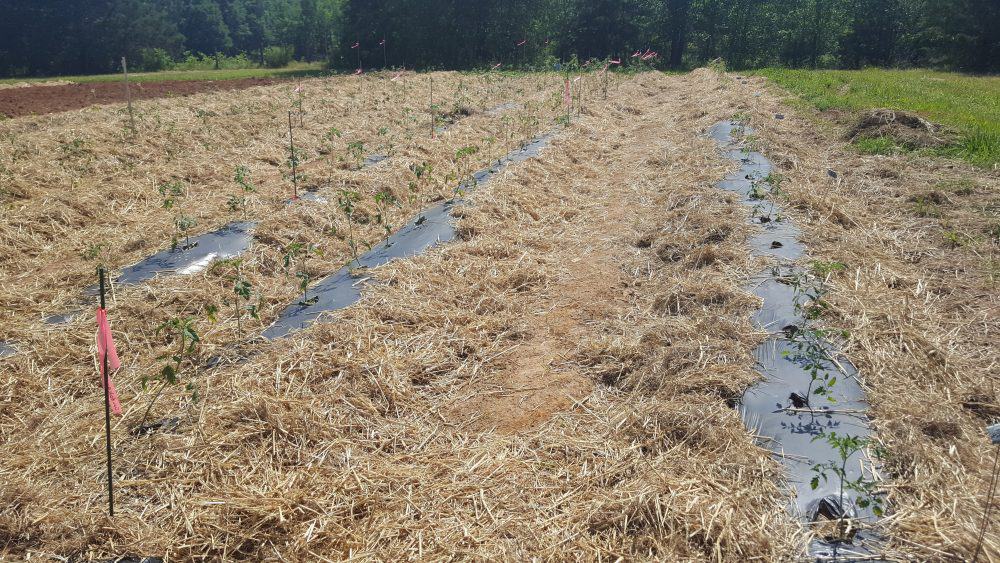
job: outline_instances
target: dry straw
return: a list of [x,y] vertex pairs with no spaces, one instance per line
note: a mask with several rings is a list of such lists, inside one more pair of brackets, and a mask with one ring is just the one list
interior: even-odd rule
[[[815,259],[843,262],[847,267],[833,278],[832,308],[824,323],[851,331],[846,353],[860,368],[878,438],[888,450],[885,487],[891,512],[884,525],[892,546],[920,560],[955,560],[971,558],[980,524],[993,454],[981,428],[999,418],[1000,320],[998,211],[1000,175],[960,163],[923,155],[893,156],[862,156],[840,140],[856,121],[832,122],[820,115],[806,113],[779,121],[774,114],[786,113],[781,94],[757,78],[727,83],[724,97],[730,111],[749,114],[764,151],[778,164],[796,219]],[[985,539],[981,561],[1000,561],[1000,540],[995,529]]]
[[[159,207],[157,184],[175,178],[187,186],[186,209],[205,231],[231,220],[224,199],[239,189],[231,179],[236,165],[247,165],[260,189],[250,214],[262,223],[241,270],[261,296],[263,325],[297,294],[281,268],[282,247],[293,241],[314,242],[325,251],[308,263],[315,279],[347,262],[346,218],[331,204],[285,204],[286,115],[294,96],[289,85],[136,103],[136,140],[127,140],[121,110],[107,107],[4,122],[0,156],[8,190],[0,236],[0,289],[7,339],[17,340],[25,352],[2,361],[0,379],[0,557],[158,555],[174,559],[543,559],[774,560],[801,554],[803,532],[787,513],[779,464],[745,430],[731,403],[754,379],[751,351],[761,338],[747,320],[755,305],[740,287],[760,266],[745,251],[745,209],[713,185],[731,166],[700,133],[713,122],[748,109],[758,121],[775,100],[769,93],[749,106],[739,86],[702,71],[681,78],[646,73],[614,85],[606,102],[595,98],[538,159],[514,166],[478,191],[459,212],[461,240],[425,255],[377,269],[361,302],[282,342],[237,341],[235,318],[203,321],[205,306],[233,293],[223,270],[165,278],[140,287],[116,288],[109,309],[124,368],[116,377],[127,413],[115,426],[119,515],[111,522],[103,513],[100,400],[92,356],[93,330],[89,312],[68,326],[46,327],[41,316],[74,306],[96,265],[80,256],[92,241],[107,241],[107,265],[118,268],[166,246],[171,217]],[[958,405],[987,377],[988,338],[972,334],[976,325],[941,325],[945,301],[913,302],[911,317],[889,310],[898,293],[869,293],[838,279],[837,307],[856,335],[850,351],[867,378],[879,432],[900,461],[891,484],[893,546],[928,559],[958,552],[974,539],[975,501],[987,449],[958,442],[951,454],[911,418],[937,415],[913,404],[918,398],[946,406],[962,433],[976,418]],[[400,219],[451,191],[454,152],[493,136],[501,145],[524,137],[533,116],[550,125],[561,110],[559,77],[544,75],[487,81],[480,77],[439,72],[434,80],[445,111],[474,110],[432,141],[426,138],[426,80],[408,74],[303,81],[309,112],[295,142],[305,152],[305,188],[358,190],[366,201],[385,188],[403,202]],[[194,404],[180,388],[170,388],[154,411],[154,419],[178,418],[178,426],[140,438],[129,433],[145,406],[139,379],[154,372],[166,344],[154,329],[163,319],[197,315],[203,337],[195,377],[203,398]],[[807,199],[824,162],[802,123],[792,120],[761,128],[772,155],[811,164],[788,170],[791,190]],[[861,232],[824,224],[837,208],[857,219],[886,210],[841,199],[824,208],[807,235],[818,256],[849,252],[852,266],[866,265]],[[901,343],[918,350],[964,329],[963,357],[946,354],[945,367],[899,353]],[[372,150],[390,137],[393,157],[376,166],[355,171],[346,147],[359,139]],[[409,166],[428,162],[435,171],[431,182],[417,181]],[[913,264],[886,261],[885,271],[911,280]],[[524,105],[495,117],[484,110],[513,99]],[[374,242],[381,227],[361,221],[361,237]],[[898,391],[933,364],[919,390]],[[886,243],[911,235],[880,227]],[[885,337],[888,327],[905,327],[905,339]],[[985,552],[996,558],[997,540],[988,537]],[[831,197],[847,187],[823,185]]]

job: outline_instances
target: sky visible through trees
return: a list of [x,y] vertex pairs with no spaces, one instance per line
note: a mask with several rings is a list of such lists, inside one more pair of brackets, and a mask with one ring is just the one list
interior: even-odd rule
[[867,66],[917,66],[976,72],[1000,71],[1000,0],[241,0],[0,0],[0,76],[34,76],[112,72],[118,70],[121,56],[127,56],[136,70],[160,70],[198,54],[236,56],[245,64],[280,66],[291,59],[328,62],[332,68],[352,70],[358,65],[354,43],[358,43],[365,68],[392,67],[466,69],[502,65],[540,68],[561,60],[618,57],[628,58],[633,51],[651,49],[659,53],[656,64],[664,68],[690,68],[720,58],[735,69],[771,66],[802,68],[859,68]]

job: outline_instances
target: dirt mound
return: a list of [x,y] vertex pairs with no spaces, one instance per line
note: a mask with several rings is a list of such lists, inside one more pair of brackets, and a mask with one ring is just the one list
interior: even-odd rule
[[886,137],[894,140],[905,147],[913,149],[920,148],[939,147],[949,143],[949,139],[942,127],[911,113],[887,109],[876,109],[865,112],[854,126],[850,130],[845,137],[849,142],[861,138],[873,138]]

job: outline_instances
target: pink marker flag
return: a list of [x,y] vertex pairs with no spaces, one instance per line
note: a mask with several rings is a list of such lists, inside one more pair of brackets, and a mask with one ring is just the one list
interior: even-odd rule
[[620,59],[617,59],[609,61],[610,64],[619,65],[621,64],[621,60]]
[[363,71],[362,70],[361,68],[357,68],[354,74],[357,75],[361,75]]
[[379,45],[381,46],[385,45],[386,40],[384,38],[380,41]]
[[502,64],[503,63],[498,63],[492,67],[492,70],[496,70],[500,68]]
[[402,71],[399,71],[391,80],[391,81],[395,81],[399,79],[401,77],[402,73]]
[[351,46],[351,49],[359,48],[359,42],[357,42]]
[[[97,332],[96,336],[99,368],[101,375],[101,386],[103,390],[105,377],[104,370],[104,358],[106,353],[109,371],[115,371],[121,367],[107,317],[106,309],[97,308]],[[121,415],[122,409],[117,392],[109,373],[107,376],[110,407],[114,414]]]
[[521,46],[525,45],[527,40],[525,39],[517,43],[516,46]]
[[638,57],[641,55],[641,51],[638,50],[634,53],[633,53],[631,57],[633,58]]

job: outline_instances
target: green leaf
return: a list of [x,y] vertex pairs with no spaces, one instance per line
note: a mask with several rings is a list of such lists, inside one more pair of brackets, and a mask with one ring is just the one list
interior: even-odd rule
[[171,384],[175,384],[177,382],[176,375],[176,371],[173,365],[168,364],[164,366],[161,371],[161,377],[166,381]]
[[818,476],[814,476],[810,483],[812,491],[813,490],[817,489],[819,485],[819,478]]

